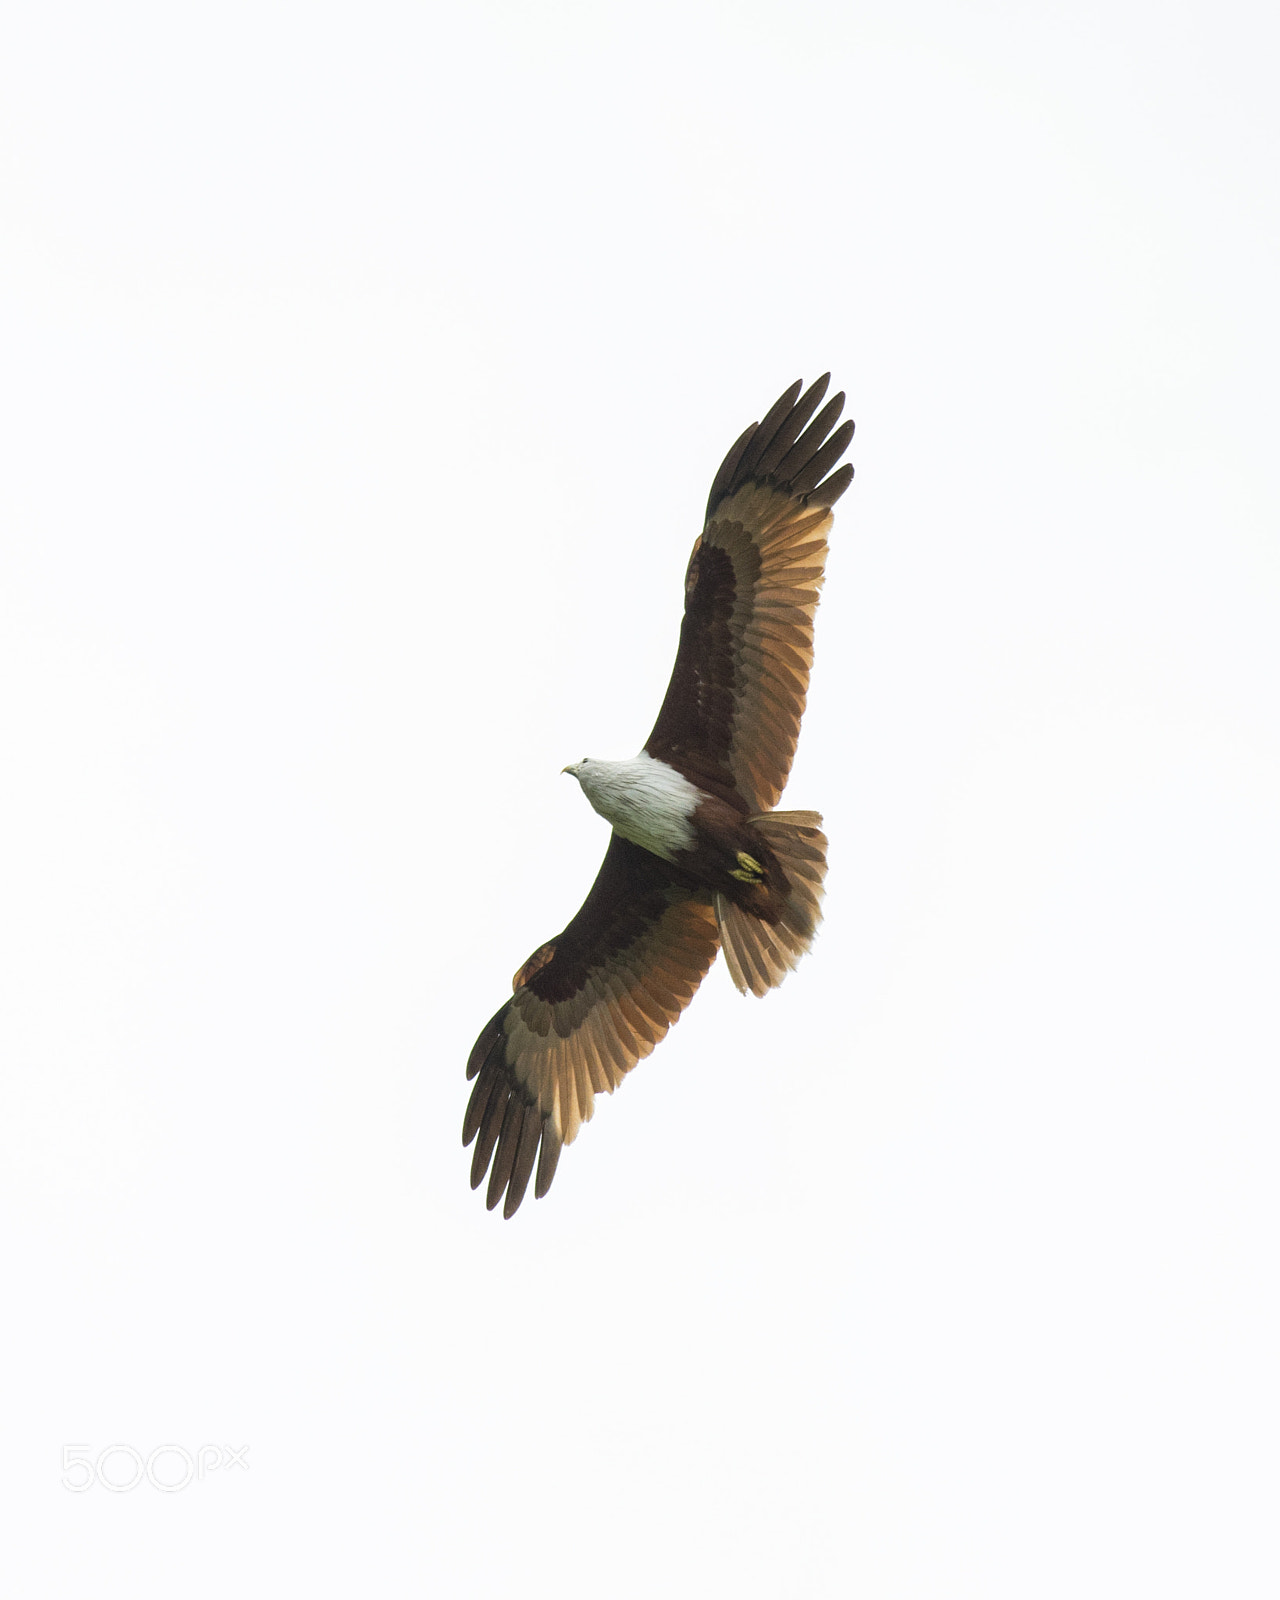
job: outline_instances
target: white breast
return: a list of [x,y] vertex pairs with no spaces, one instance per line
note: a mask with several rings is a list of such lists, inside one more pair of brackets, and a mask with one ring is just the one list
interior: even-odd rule
[[607,761],[588,758],[572,769],[593,808],[610,822],[618,834],[667,860],[672,860],[676,851],[692,847],[695,837],[691,817],[701,797],[699,790],[671,766],[642,752],[637,757],[621,761]]

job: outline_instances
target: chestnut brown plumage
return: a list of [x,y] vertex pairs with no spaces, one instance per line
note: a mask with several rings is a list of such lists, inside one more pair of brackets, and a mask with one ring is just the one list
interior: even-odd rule
[[837,426],[844,394],[822,406],[829,374],[802,393],[799,381],[735,442],[713,480],[703,532],[696,541],[685,577],[685,609],[675,667],[644,754],[687,780],[700,797],[689,821],[691,844],[661,855],[615,830],[589,897],[563,932],[534,953],[515,976],[512,996],[487,1024],[471,1052],[466,1075],[476,1080],[464,1121],[463,1142],[477,1141],[470,1178],[475,1188],[488,1176],[487,1205],[514,1214],[536,1169],[535,1194],[541,1198],[551,1184],[561,1149],[592,1114],[595,1093],[608,1092],[660,1041],[692,997],[722,942],[734,983],[759,995],[778,984],[809,946],[819,919],[826,845],[817,813],[775,811],[794,757],[812,662],[813,628],[834,504],[853,479],[852,465],[832,471],[853,435],[853,422]]

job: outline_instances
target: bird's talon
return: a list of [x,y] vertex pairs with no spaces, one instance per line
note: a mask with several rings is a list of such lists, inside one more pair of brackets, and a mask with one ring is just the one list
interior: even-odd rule
[[731,871],[731,876],[736,879],[748,883],[762,882],[764,876],[762,867],[754,858],[745,852],[739,851],[737,855],[738,868]]

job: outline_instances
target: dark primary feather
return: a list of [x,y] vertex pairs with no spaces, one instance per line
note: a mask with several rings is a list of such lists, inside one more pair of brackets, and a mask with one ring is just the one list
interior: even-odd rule
[[[799,380],[784,392],[761,423],[748,428],[729,452],[716,475],[708,501],[706,517],[709,522],[720,503],[750,481],[770,482],[785,492],[791,488],[793,476],[811,459],[833,428],[843,408],[845,396],[841,391],[824,409],[816,424],[807,430],[802,450],[791,450],[782,466],[771,461],[770,445],[787,432],[791,423],[798,418],[789,443],[795,441],[825,394],[831,377],[827,372],[802,395]],[[835,491],[817,503],[833,505],[852,480],[853,467],[846,467],[831,481]],[[841,431],[845,440],[835,457],[842,453],[854,431],[852,423],[846,423]]]
[[723,498],[729,484],[738,468],[744,454],[756,433],[758,425],[753,422],[738,438],[724,459],[714,478],[708,498],[707,518],[710,518],[712,508]]
[[[829,383],[830,374],[826,374],[814,383],[799,401],[781,419],[772,439],[762,450],[752,470],[757,478],[765,479],[777,469],[808,423],[825,393]],[[798,382],[787,393],[788,397],[799,391],[800,386]],[[843,400],[832,403],[837,416]],[[830,426],[820,429],[824,438]],[[759,432],[765,431],[763,423]]]
[[[748,444],[740,459],[734,479],[739,482],[755,479],[763,474],[759,464],[764,454],[795,408],[802,386],[798,379],[778,399],[755,428]],[[829,378],[829,373],[817,382],[824,390]]]

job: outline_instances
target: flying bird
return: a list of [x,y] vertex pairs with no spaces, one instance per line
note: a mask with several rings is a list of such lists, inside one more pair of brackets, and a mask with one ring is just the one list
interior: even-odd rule
[[794,757],[813,655],[813,621],[823,577],[833,506],[854,477],[851,464],[834,470],[854,434],[851,420],[838,426],[844,393],[823,404],[829,373],[802,394],[799,380],[737,439],[716,474],[685,578],[685,608],[675,666],[656,723],[638,756],[617,761],[588,758],[566,768],[613,830],[602,866],[586,900],[564,931],[538,948],[515,974],[512,995],[482,1030],[468,1060],[467,1077],[476,1081],[464,1118],[463,1144],[477,1140],[471,1171],[473,1189],[488,1175],[487,1206],[514,1215],[536,1166],[535,1195],[542,1198],[551,1185],[561,1150],[592,1115],[595,1093],[612,1091],[679,1018],[722,946],[736,988],[760,996],[781,982],[811,945],[819,919],[828,844],[816,811],[776,811]]

